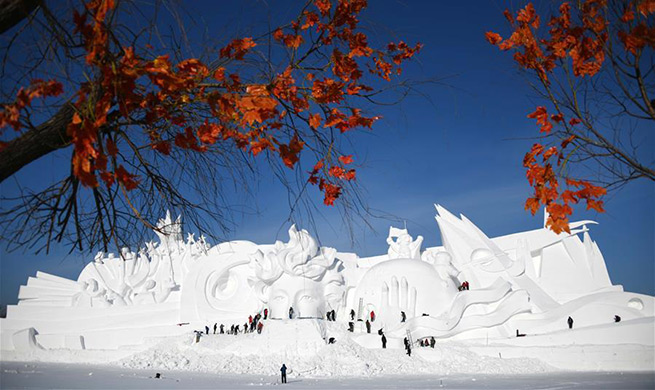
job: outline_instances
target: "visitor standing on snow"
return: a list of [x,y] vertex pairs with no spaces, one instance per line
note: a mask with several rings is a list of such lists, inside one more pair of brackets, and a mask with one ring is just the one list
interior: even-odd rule
[[351,309],[350,313],[351,319],[351,321],[354,321],[355,317],[355,313],[354,309]]
[[406,320],[406,313],[403,311],[401,311],[401,322],[405,322]]
[[384,349],[386,349],[386,345],[387,341],[386,337],[383,332],[381,337],[382,347]]
[[217,325],[219,324],[215,323],[213,329],[213,334],[216,334],[217,329]]
[[224,326],[222,323],[220,326],[220,334],[224,334]]
[[370,320],[366,320],[366,325],[367,333],[370,333],[371,327],[371,323],[368,321]]
[[571,329],[572,329],[574,320],[569,316],[567,322],[570,330]]
[[281,372],[281,382],[283,383],[287,383],[286,373],[287,369],[286,365],[284,364],[283,364],[280,370]]
[[348,323],[349,326],[348,331],[352,333],[353,331],[354,333],[354,321],[353,323],[352,321]]
[[292,319],[293,317],[294,311],[293,307],[290,307],[289,310],[289,319]]
[[374,322],[375,320],[375,313],[376,312],[372,311],[370,313],[370,318],[371,322]]
[[257,333],[260,334],[261,334],[263,327],[263,323],[259,322],[261,323],[258,323],[257,328]]
[[430,342],[431,349],[432,348],[434,348],[436,341],[434,337],[431,337]]
[[266,307],[264,310],[264,320],[266,320],[268,315],[268,310]]
[[208,336],[209,333],[209,327],[207,326],[205,326],[205,331]]

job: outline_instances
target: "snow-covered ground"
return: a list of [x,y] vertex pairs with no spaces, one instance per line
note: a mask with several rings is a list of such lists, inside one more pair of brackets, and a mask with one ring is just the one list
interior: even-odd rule
[[[406,355],[396,339],[391,339],[387,349],[380,348],[380,336],[375,333],[348,333],[343,322],[328,322],[320,320],[288,320],[282,321],[266,321],[263,334],[205,335],[196,344],[191,329],[184,335],[152,339],[143,345],[115,350],[48,350],[36,348],[28,352],[2,351],[2,367],[1,388],[245,388],[276,385],[280,366],[284,363],[289,369],[289,384],[301,388],[392,388],[399,387],[422,388],[446,388],[539,388],[543,389],[576,388],[655,388],[655,368],[653,364],[654,348],[637,345],[595,345],[513,346],[508,338],[508,344],[441,341],[433,348],[415,346],[411,357]],[[325,344],[326,337],[335,337],[336,344]],[[162,373],[164,378],[154,379],[156,372]]]
[[[0,388],[5,389],[205,389],[242,389],[265,388],[279,385],[279,377],[275,375],[232,375],[164,370],[137,370],[114,366],[50,363],[2,362],[0,366]],[[324,378],[289,377],[287,386],[298,389],[306,388],[319,389],[342,389],[351,388],[360,390],[405,388],[418,389],[602,389],[655,389],[655,373],[632,373],[612,372],[594,373],[586,372],[523,375],[492,375],[484,374],[432,375],[388,375],[366,378],[346,377]],[[161,373],[161,378],[155,379],[156,372]]]

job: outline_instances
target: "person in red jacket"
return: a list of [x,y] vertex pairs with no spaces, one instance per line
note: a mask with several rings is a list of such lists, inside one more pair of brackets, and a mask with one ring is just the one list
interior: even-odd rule
[[264,310],[264,320],[266,320],[268,315],[268,310],[266,307]]
[[371,310],[370,315],[371,322],[374,322],[375,320],[375,314],[373,310],[372,312]]
[[263,323],[261,322],[259,322],[257,326],[257,333],[260,334],[261,334],[263,327]]

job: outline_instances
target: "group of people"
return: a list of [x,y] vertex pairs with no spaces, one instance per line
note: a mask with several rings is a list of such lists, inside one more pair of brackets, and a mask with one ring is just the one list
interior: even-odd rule
[[[217,322],[213,326],[213,334],[231,334],[236,335],[240,333],[254,333],[255,331],[259,334],[261,334],[263,327],[262,319],[266,320],[268,316],[268,309],[264,308],[263,313],[258,313],[254,315],[250,315],[247,322],[243,324],[243,328],[241,328],[239,324],[232,324],[229,329],[226,329],[224,324],[220,324],[220,327]],[[195,330],[195,342],[198,343],[203,332],[201,331]],[[209,335],[210,331],[209,326],[205,325],[205,334]]]
[[419,339],[418,342],[420,347],[429,347],[434,348],[436,341],[434,337],[430,337],[430,338]]
[[459,287],[458,286],[458,291],[470,290],[469,289],[469,282],[467,281],[463,281]]
[[336,314],[335,310],[331,310],[326,313],[326,317],[327,321],[336,321]]

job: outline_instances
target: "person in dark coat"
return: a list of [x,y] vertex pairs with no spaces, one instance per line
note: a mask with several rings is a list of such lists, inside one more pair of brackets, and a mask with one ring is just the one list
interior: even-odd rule
[[386,345],[387,341],[386,337],[383,333],[381,337],[382,347],[384,349],[386,349]]
[[244,323],[244,334],[247,333],[248,333],[249,329],[249,327],[247,323]]
[[205,332],[208,336],[209,332],[209,327],[207,326],[205,326]]
[[570,330],[571,329],[572,329],[574,320],[569,316],[567,322]]
[[614,321],[618,323],[619,322],[621,321],[621,317],[619,315],[615,315],[614,317]]
[[365,322],[366,325],[367,333],[370,333],[371,328],[371,324],[370,324],[369,320],[366,320],[366,324]]
[[235,331],[234,333],[235,335],[239,333],[240,329],[239,330],[239,325],[236,325],[235,327]]
[[264,320],[266,320],[268,315],[268,310],[266,307],[264,310]]
[[353,323],[352,321],[348,323],[349,329],[348,327],[348,331],[352,333],[353,331],[354,333],[354,321]]
[[213,329],[213,334],[216,334],[217,329],[217,325],[219,324],[215,323]]
[[236,325],[232,324],[230,329],[230,333],[228,334],[234,334],[235,330],[235,326]]
[[355,313],[354,309],[351,309],[350,313],[351,319],[351,321],[354,321],[355,317]]
[[434,348],[436,341],[434,337],[431,337],[430,342],[430,347],[433,348]]
[[401,322],[405,322],[406,320],[406,313],[403,311],[401,311]]
[[331,321],[331,311],[328,311],[326,314],[326,319],[327,321]]
[[290,307],[289,310],[289,319],[292,319],[293,317],[294,311],[293,307]]
[[224,334],[224,326],[222,323],[220,326],[220,331],[219,329],[220,334]]
[[406,350],[406,354],[407,352],[408,356],[411,356],[411,345],[410,347],[409,342],[406,336],[404,339],[404,343]]
[[285,364],[283,364],[280,370],[281,372],[281,382],[283,383],[287,383],[287,379],[286,374],[287,368]]

